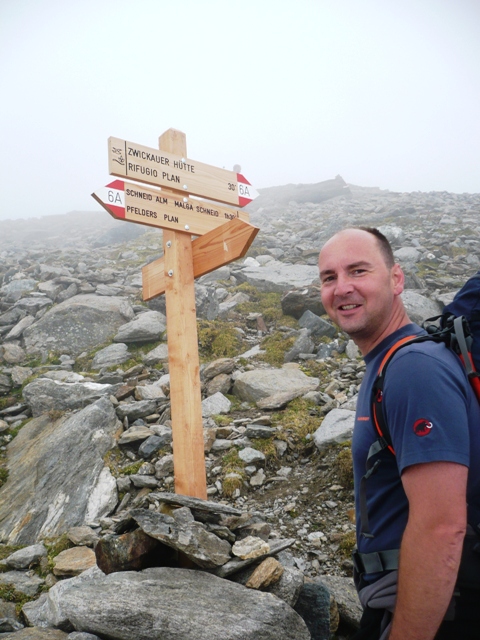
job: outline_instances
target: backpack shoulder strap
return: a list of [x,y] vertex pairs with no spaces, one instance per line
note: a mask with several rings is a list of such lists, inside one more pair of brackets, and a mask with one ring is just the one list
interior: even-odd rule
[[406,345],[423,341],[433,339],[431,335],[409,335],[399,340],[387,351],[380,364],[375,381],[372,388],[372,418],[374,425],[379,437],[372,443],[368,452],[366,463],[366,472],[360,481],[359,498],[360,524],[360,534],[365,537],[372,539],[373,535],[370,530],[366,494],[366,481],[376,472],[381,460],[377,460],[373,463],[372,458],[381,451],[386,448],[395,455],[391,437],[383,409],[383,390],[386,370],[388,365],[397,351]]
[[[372,461],[373,457],[386,448],[395,455],[391,436],[384,412],[383,393],[386,371],[390,362],[399,349],[410,344],[432,340],[436,342],[443,342],[460,357],[464,365],[469,379],[477,398],[480,403],[480,375],[475,369],[471,353],[472,335],[465,316],[456,317],[445,313],[441,318],[441,324],[440,328],[434,325],[428,326],[428,322],[438,320],[439,317],[429,319],[423,324],[428,333],[420,336],[416,335],[407,336],[397,341],[385,354],[379,366],[376,378],[372,387],[371,406],[372,418],[378,437],[371,445],[366,459],[366,474],[361,478],[359,495],[360,509],[360,534],[369,538],[374,536],[370,533],[366,495],[366,482],[370,476],[374,474],[380,464],[380,460]],[[480,522],[479,516],[471,521]],[[480,532],[480,523],[476,526]]]
[[380,439],[385,440],[385,445],[379,448],[373,444],[368,454],[367,463],[369,458],[383,448],[388,448],[394,455],[395,452],[393,447],[389,430],[385,417],[383,409],[383,391],[386,372],[388,365],[398,350],[407,345],[432,339],[431,335],[409,335],[397,341],[386,353],[380,364],[375,381],[372,388],[372,415],[373,423]]

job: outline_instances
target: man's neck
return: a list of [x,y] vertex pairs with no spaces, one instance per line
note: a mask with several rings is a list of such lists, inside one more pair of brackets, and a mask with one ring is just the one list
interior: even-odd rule
[[366,356],[371,351],[386,338],[399,329],[411,323],[411,321],[402,305],[392,316],[387,324],[383,327],[378,328],[377,332],[365,337],[352,337],[361,352],[362,356]]

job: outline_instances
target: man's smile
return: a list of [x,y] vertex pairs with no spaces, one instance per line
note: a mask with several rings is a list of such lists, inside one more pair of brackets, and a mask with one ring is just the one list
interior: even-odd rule
[[359,304],[350,304],[346,305],[342,305],[338,307],[341,310],[350,310],[358,307],[362,305]]

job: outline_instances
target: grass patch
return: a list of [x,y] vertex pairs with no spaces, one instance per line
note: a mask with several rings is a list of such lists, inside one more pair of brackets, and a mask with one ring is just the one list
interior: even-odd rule
[[350,447],[344,447],[338,455],[335,461],[335,469],[338,475],[340,483],[342,486],[348,489],[353,489],[353,464],[352,455]]
[[45,573],[43,577],[49,573],[53,572],[55,558],[62,552],[75,546],[69,539],[66,534],[62,534],[60,537],[53,539],[48,539],[43,542],[47,550],[47,568]]
[[199,353],[201,360],[205,362],[210,362],[213,358],[234,357],[242,349],[242,341],[237,331],[231,323],[218,321],[213,322],[201,320],[198,323],[198,331]]
[[3,560],[8,557],[13,553],[23,548],[21,545],[12,545],[0,544],[0,560]]
[[339,550],[342,556],[346,558],[350,558],[353,551],[356,545],[356,535],[355,531],[350,531],[345,534],[339,544]]
[[20,615],[22,609],[24,605],[28,602],[35,600],[39,597],[40,593],[34,596],[29,596],[24,593],[15,590],[14,586],[8,583],[6,584],[0,584],[0,599],[7,602],[15,603],[15,607],[17,615]]
[[10,396],[4,398],[0,398],[0,410],[3,410],[8,408],[12,406],[18,402],[18,398],[14,396],[10,395]]
[[159,340],[159,341],[148,342],[136,345],[132,344],[128,345],[130,357],[129,359],[120,365],[113,365],[110,369],[116,370],[120,366],[125,371],[139,364],[143,364],[143,358],[145,354],[152,350],[159,345],[163,341]]
[[35,368],[44,366],[49,365],[57,365],[61,363],[59,358],[61,354],[60,354],[53,351],[48,353],[48,355],[45,359],[40,356],[34,356],[28,359],[25,365],[30,368]]
[[320,383],[328,384],[332,379],[332,375],[331,373],[323,361],[312,360],[308,360],[301,364],[300,369],[308,376],[320,379]]
[[313,403],[302,398],[297,398],[290,402],[286,409],[281,412],[273,413],[272,420],[276,426],[281,426],[284,430],[289,429],[295,438],[303,440],[308,434],[312,434],[317,430],[320,425],[322,420],[319,416],[317,407]]
[[225,394],[227,398],[231,403],[231,406],[230,413],[240,410],[242,403],[242,402],[238,397],[231,394]]
[[34,418],[28,418],[21,422],[21,424],[14,428],[9,428],[8,432],[12,437],[12,439],[17,436],[19,431],[29,422]]
[[256,449],[264,454],[266,459],[266,465],[273,461],[278,461],[278,456],[276,448],[272,438],[258,438],[252,439],[252,448]]
[[244,474],[244,462],[240,458],[238,454],[238,450],[236,447],[232,447],[222,458],[222,467],[224,474],[233,473]]
[[78,373],[87,372],[91,371],[91,367],[93,359],[96,353],[106,347],[113,343],[113,338],[109,341],[108,341],[102,345],[97,347],[90,352],[86,356],[76,358],[73,366],[73,370]]
[[423,265],[417,265],[417,276],[420,278],[431,276],[436,274],[436,269],[432,267]]
[[281,300],[282,294],[275,292],[262,292],[252,285],[247,283],[243,283],[234,289],[235,291],[247,294],[251,299],[247,302],[237,305],[236,309],[239,313],[247,315],[250,313],[261,313],[265,322],[276,326],[280,324],[297,328],[298,324],[297,320],[290,316],[284,316],[281,306]]
[[55,421],[59,420],[65,413],[66,412],[61,410],[55,409],[50,409],[47,413],[50,420]]
[[124,459],[122,453],[118,447],[108,450],[104,457],[104,462],[108,467],[111,473],[115,477],[119,476],[120,471],[120,466]]
[[146,461],[142,460],[140,460],[136,462],[129,465],[122,469],[122,474],[125,475],[132,475],[137,474],[140,468],[143,464]]
[[[121,364],[116,364],[105,368],[110,371],[118,369],[120,367],[125,371],[143,362],[143,356],[149,351],[159,345],[162,341],[152,341],[154,342],[143,343],[134,345],[128,344],[129,359]],[[113,343],[113,337],[112,339],[95,348],[82,358],[77,358],[74,367],[74,371],[78,373],[92,371],[92,365],[94,357],[97,353]]]
[[4,485],[6,482],[8,478],[9,472],[7,468],[5,467],[0,467],[0,487]]
[[285,353],[289,351],[293,347],[296,338],[294,336],[286,337],[281,333],[276,333],[266,337],[261,344],[261,349],[265,351],[265,353],[258,356],[258,359],[261,359],[273,366],[281,366],[284,362]]
[[237,489],[241,489],[243,485],[243,477],[235,476],[224,478],[222,485],[223,494],[227,497],[232,497]]
[[244,465],[243,461],[239,458],[237,447],[233,447],[222,457],[222,466],[225,476],[229,474],[237,474],[237,476],[230,477],[224,477],[222,484],[223,493],[228,497],[232,497],[236,490],[242,488],[245,477]]

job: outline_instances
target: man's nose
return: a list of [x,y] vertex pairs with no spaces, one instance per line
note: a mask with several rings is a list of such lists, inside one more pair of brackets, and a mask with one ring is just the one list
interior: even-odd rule
[[353,292],[353,285],[350,278],[346,275],[341,275],[339,274],[336,280],[335,295],[340,296],[344,296],[349,294]]

